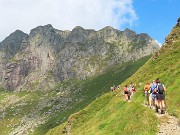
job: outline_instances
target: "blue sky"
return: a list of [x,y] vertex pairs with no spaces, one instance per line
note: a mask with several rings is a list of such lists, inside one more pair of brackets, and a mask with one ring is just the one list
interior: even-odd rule
[[180,17],[180,0],[134,0],[133,2],[134,10],[135,10],[138,17],[138,18],[133,26],[130,26],[130,28],[139,33],[145,32],[146,33],[147,33],[153,38],[157,40],[161,43],[164,43],[164,40],[171,30],[176,23],[178,18]]
[[87,29],[93,29],[98,30],[103,28],[107,26],[111,26],[117,29],[122,30],[129,28],[138,33],[147,33],[154,39],[163,44],[165,38],[171,30],[180,16],[180,0],[0,0],[0,41],[2,41],[6,37],[13,32],[18,29],[23,31],[28,34],[30,30],[40,25],[52,24],[54,28],[61,30],[71,30],[77,26],[81,26]]

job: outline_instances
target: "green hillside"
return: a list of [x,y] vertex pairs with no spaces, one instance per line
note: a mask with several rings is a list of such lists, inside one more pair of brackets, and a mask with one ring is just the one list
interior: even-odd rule
[[[148,56],[133,62],[133,61],[112,67],[112,68],[98,76],[82,81],[78,80],[70,80],[59,83],[55,88],[47,92],[41,91],[28,91],[12,92],[8,92],[0,88],[0,111],[3,111],[3,116],[0,117],[0,135],[6,135],[15,128],[18,127],[22,118],[28,118],[25,122],[29,119],[36,122],[34,117],[38,116],[38,119],[44,117],[46,121],[39,126],[34,132],[32,129],[31,133],[37,135],[44,135],[50,129],[55,127],[66,120],[72,114],[80,110],[97,98],[102,94],[110,91],[110,87],[114,85],[118,85],[119,83],[124,81],[138,70],[138,68],[142,66],[151,56]],[[57,111],[52,111],[54,106],[60,105],[62,101],[63,95],[56,95],[60,92],[58,91],[63,85],[63,89],[67,90],[71,93],[70,97],[74,100],[68,103],[65,107],[70,107],[69,109],[62,111],[61,110]],[[48,112],[51,111],[51,116],[47,117],[46,113],[50,113]],[[77,89],[79,89],[79,92],[73,92]],[[75,99],[79,99],[81,101],[75,101]]]
[[138,91],[133,98],[132,102],[125,102],[123,99],[121,93],[120,96],[116,96],[117,92],[105,94],[91,103],[88,107],[74,114],[69,117],[68,121],[49,131],[46,135],[54,135],[63,134],[63,132],[67,132],[73,135],[101,135],[106,134],[111,135],[136,135],[151,135],[156,134],[158,130],[157,125],[158,125],[158,121],[153,110],[151,110],[143,106],[144,100],[142,93],[143,88],[146,82],[151,82],[153,79],[160,78],[162,83],[164,83],[167,89],[166,96],[166,100],[167,110],[169,114],[176,116],[180,121],[180,96],[179,98],[180,86],[179,88],[180,81],[180,26],[176,25],[166,39],[166,43],[162,46],[160,51],[156,52],[153,57],[132,76],[127,80],[120,86],[128,85],[132,82],[138,84],[142,84],[137,86]]
[[[162,46],[161,50],[154,54],[154,56],[142,67],[136,72],[133,76],[123,83],[123,85],[127,84],[133,81],[133,82],[140,83],[140,81],[143,85],[139,88],[142,89],[146,82],[152,82],[153,79],[160,78],[162,83],[166,85],[167,90],[166,95],[166,102],[167,106],[166,110],[172,115],[176,116],[180,121],[180,99],[179,95],[180,89],[179,85],[180,83],[180,26],[176,25],[166,39],[166,43]],[[142,101],[143,100],[141,94],[138,94],[135,96],[136,100]]]
[[[105,94],[93,102],[87,107],[79,112],[74,114],[70,116],[69,120],[61,125],[49,131],[46,135],[55,135],[64,134],[61,132],[66,130],[64,128],[65,126],[67,131],[68,126],[70,126],[70,130],[69,130],[72,135],[101,135],[105,134],[112,135],[140,135],[140,134],[144,135],[144,134],[148,135],[155,134],[157,131],[157,121],[153,111],[146,108],[138,103],[134,102],[129,103],[124,101],[121,97],[115,95],[117,94],[115,93],[111,94]],[[146,128],[142,125],[147,125],[145,126],[149,128]]]
[[75,97],[74,98],[78,97],[79,98],[83,98],[83,100],[79,103],[74,102],[70,105],[73,107],[65,112],[57,114],[56,117],[53,117],[47,121],[48,122],[44,124],[37,129],[33,134],[34,135],[38,135],[46,133],[48,130],[58,125],[60,120],[62,123],[62,119],[65,117],[66,118],[65,120],[72,114],[79,111],[80,110],[85,107],[89,104],[94,100],[104,93],[108,92],[110,91],[110,87],[114,85],[118,85],[120,80],[120,82],[123,82],[125,80],[138,70],[150,57],[151,56],[147,56],[143,58],[134,62],[130,61],[132,62],[125,63],[122,65],[118,65],[114,67],[113,67],[101,75],[84,81],[79,82],[75,81],[77,88],[80,86],[81,86],[81,92],[75,95],[71,95]]

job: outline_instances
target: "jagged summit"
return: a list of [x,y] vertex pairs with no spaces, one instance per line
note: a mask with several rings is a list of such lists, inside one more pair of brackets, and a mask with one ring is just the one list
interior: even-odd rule
[[[39,33],[40,34],[43,36],[54,35],[58,34],[59,36],[65,40],[67,39],[70,40],[71,38],[75,38],[80,37],[72,41],[78,41],[79,38],[80,40],[80,41],[84,41],[84,38],[100,38],[105,40],[106,41],[110,41],[111,38],[111,41],[113,36],[114,37],[113,40],[116,39],[120,39],[117,37],[121,37],[121,35],[124,35],[125,40],[130,38],[132,39],[137,37],[137,36],[141,37],[145,37],[146,39],[150,38],[150,39],[152,38],[144,33],[138,34],[137,35],[134,31],[127,28],[123,31],[118,30],[110,26],[107,26],[103,28],[98,31],[96,31],[93,29],[84,29],[84,28],[80,26],[76,26],[72,31],[66,30],[65,31],[56,29],[50,24],[46,24],[48,25],[38,26],[36,27],[31,30],[29,36],[32,37],[37,34]],[[14,32],[7,38],[10,38],[12,34],[13,35],[20,35],[25,34],[25,33],[19,30],[18,30]],[[83,40],[82,38],[83,36]],[[27,34],[26,35],[27,37]]]
[[124,32],[134,32],[135,34],[135,32],[128,28],[125,28]]
[[12,33],[2,41],[2,43],[11,41],[12,40],[16,40],[14,39],[19,38],[29,35],[20,30],[17,30]]
[[22,45],[22,41],[28,38],[28,34],[25,33],[20,30],[16,30],[16,31],[12,33],[7,37],[0,43],[0,55],[2,50],[4,52],[2,56],[3,58],[8,59],[12,57],[19,51],[20,51]]
[[114,28],[110,26],[107,26],[101,29],[102,30],[116,30],[118,29],[114,29]]
[[37,33],[42,33],[46,34],[47,32],[51,30],[55,30],[51,24],[49,24],[42,26],[38,26],[35,28],[33,28],[30,32],[29,36],[32,36],[36,34]]
[[80,26],[76,26],[72,31],[77,30],[86,30],[84,28]]

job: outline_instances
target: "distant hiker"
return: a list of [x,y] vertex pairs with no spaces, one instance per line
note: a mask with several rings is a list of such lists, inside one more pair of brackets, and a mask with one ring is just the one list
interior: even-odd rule
[[116,86],[114,84],[113,86],[113,90],[115,91],[116,90]]
[[151,87],[150,83],[147,82],[145,86],[144,87],[144,93],[146,101],[148,106],[150,106],[151,109],[151,100],[150,87]]
[[128,88],[128,94],[129,92],[128,96],[128,100],[131,100],[132,92],[132,86],[131,84]]
[[154,107],[155,106],[157,112],[158,107],[158,104],[156,94],[157,96],[156,89],[157,85],[155,80],[153,80],[151,85],[150,92],[152,95],[151,96],[153,103]]
[[111,87],[111,92],[115,91],[114,90],[114,87]]
[[128,101],[128,97],[129,93],[127,85],[124,87],[124,97],[126,101]]
[[120,90],[120,85],[117,86],[118,90],[119,92]]
[[132,93],[132,97],[136,91],[135,87],[133,85],[131,89]]
[[[161,114],[164,114],[165,112],[165,101],[164,103],[165,97],[165,93],[166,89],[163,83],[162,85],[160,82],[160,79],[158,78],[156,79],[157,87],[156,86],[157,95],[158,107],[160,108],[161,112]],[[158,110],[157,111],[158,113]]]

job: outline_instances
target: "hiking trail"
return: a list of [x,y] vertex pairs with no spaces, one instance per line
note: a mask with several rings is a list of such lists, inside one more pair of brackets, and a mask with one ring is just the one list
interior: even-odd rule
[[[155,112],[156,117],[159,119],[160,123],[158,126],[159,131],[158,131],[157,135],[180,135],[180,121],[174,116],[169,115],[168,112],[164,112],[166,113],[164,114],[157,113]],[[146,105],[142,104],[143,105],[145,105],[143,106],[150,108]],[[151,109],[155,111],[152,107]]]
[[158,125],[159,131],[157,134],[158,135],[180,135],[180,123],[178,119],[174,116],[169,115],[166,111],[166,114],[160,114],[156,113],[156,115],[160,122],[160,125]]

